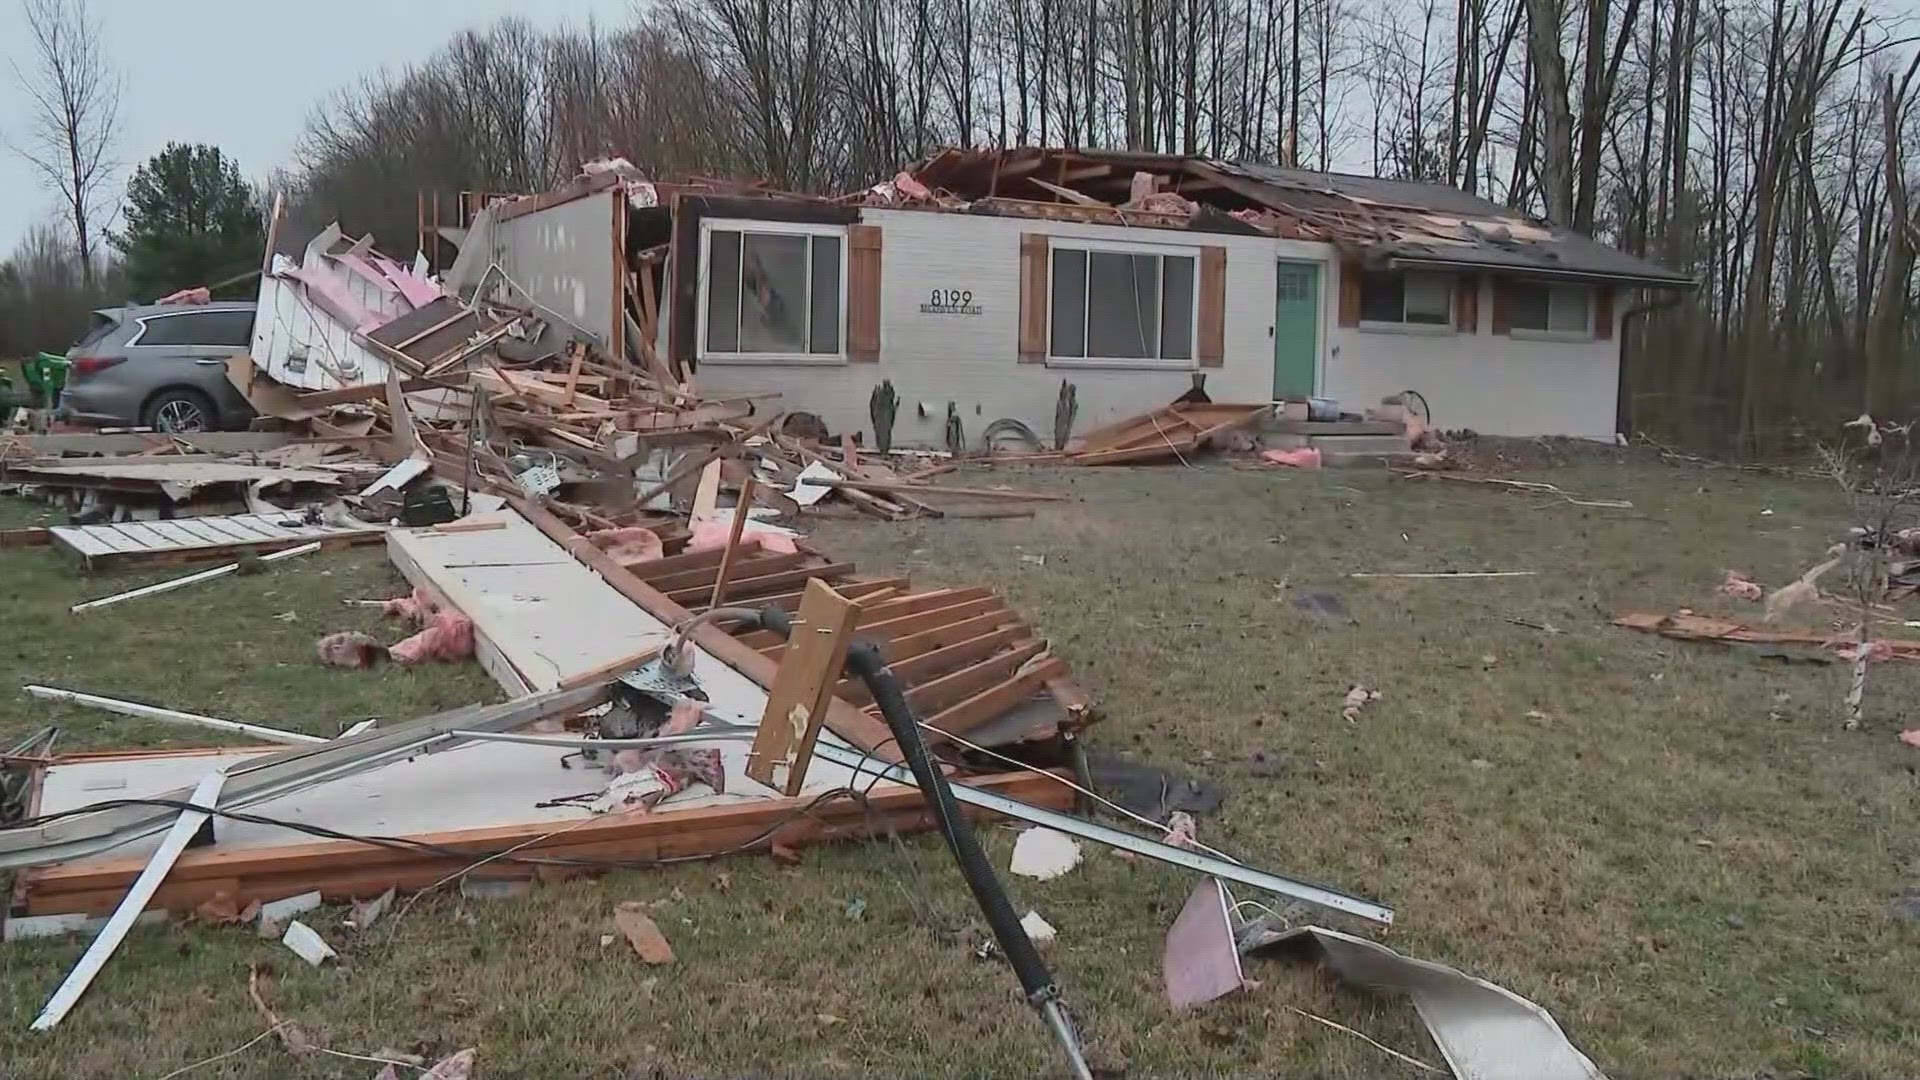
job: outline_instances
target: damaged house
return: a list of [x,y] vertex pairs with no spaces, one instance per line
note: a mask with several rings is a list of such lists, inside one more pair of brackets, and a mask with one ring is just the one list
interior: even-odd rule
[[697,373],[703,393],[778,392],[785,409],[815,414],[832,433],[871,431],[870,394],[885,380],[899,397],[891,440],[903,446],[969,442],[1000,418],[1019,420],[1041,437],[1081,431],[1148,410],[1189,390],[1198,376],[1214,400],[1252,402],[1323,396],[1355,412],[1408,389],[1420,393],[1436,426],[1505,435],[1562,435],[1609,439],[1622,428],[1623,320],[1646,296],[1693,286],[1686,276],[1448,187],[1155,154],[1030,148],[946,151],[871,189],[831,200],[712,180],[656,184],[621,166],[598,170],[553,193],[496,202],[475,216],[447,280],[453,289],[512,288],[665,377]]

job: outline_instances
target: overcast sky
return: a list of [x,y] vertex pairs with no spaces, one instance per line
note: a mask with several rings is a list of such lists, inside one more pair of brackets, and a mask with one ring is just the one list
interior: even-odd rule
[[[272,0],[91,0],[92,11],[104,28],[106,56],[126,78],[115,157],[122,165],[117,183],[170,142],[206,142],[237,158],[246,176],[259,181],[274,167],[288,165],[308,110],[331,93],[383,67],[397,68],[424,58],[458,30],[514,14],[541,25],[625,22],[633,0]],[[0,145],[0,259],[5,258],[30,225],[55,213],[57,195],[37,185],[38,175],[12,151]],[[27,116],[28,102],[13,71],[33,65],[18,0],[0,0],[0,139],[15,140]]]

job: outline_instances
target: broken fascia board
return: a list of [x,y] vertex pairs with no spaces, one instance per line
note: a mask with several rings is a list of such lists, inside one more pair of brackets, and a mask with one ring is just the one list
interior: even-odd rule
[[362,498],[370,496],[389,488],[398,491],[431,468],[432,462],[424,451],[416,450],[408,457],[396,464],[370,485],[359,493]]
[[1407,957],[1379,943],[1321,927],[1303,926],[1284,931],[1254,946],[1252,951],[1309,946],[1345,980],[1356,985],[1406,991],[1455,1075],[1466,1080],[1607,1080],[1599,1068],[1570,1042],[1547,1010],[1512,991],[1439,963]]
[[183,851],[210,816],[207,811],[216,806],[226,778],[224,771],[216,770],[198,783],[186,800],[194,806],[207,808],[180,811],[157,851],[68,976],[56,990],[31,1025],[33,1031],[48,1031],[60,1023],[117,949]]
[[[460,741],[449,733],[455,730],[510,731],[548,716],[589,708],[605,700],[609,685],[603,683],[536,694],[499,704],[452,710],[396,727],[347,738],[260,755],[257,759],[229,769],[224,808],[239,809],[410,757],[427,747]],[[68,817],[31,828],[0,829],[0,868],[40,865],[90,856],[165,829],[172,818],[170,812],[143,806],[124,806]],[[178,788],[157,797],[181,800],[188,792]]]
[[124,715],[147,719],[194,724],[286,744],[312,744],[330,741],[317,736],[199,714],[163,708],[48,686],[30,684],[22,688],[34,698],[82,705]]

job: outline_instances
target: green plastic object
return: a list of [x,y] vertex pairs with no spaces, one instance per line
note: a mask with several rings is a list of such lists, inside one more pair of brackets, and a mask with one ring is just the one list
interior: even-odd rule
[[66,357],[55,353],[41,352],[22,362],[22,374],[37,408],[50,408],[56,404],[64,387],[70,363]]

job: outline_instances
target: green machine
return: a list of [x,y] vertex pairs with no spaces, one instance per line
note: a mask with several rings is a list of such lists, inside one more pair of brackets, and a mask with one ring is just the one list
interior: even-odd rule
[[16,388],[11,377],[4,369],[0,369],[0,426],[7,424],[19,408],[50,409],[56,406],[63,389],[69,365],[67,358],[59,354],[42,352],[21,362],[20,368],[24,389]]

